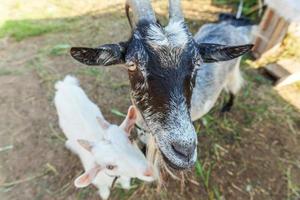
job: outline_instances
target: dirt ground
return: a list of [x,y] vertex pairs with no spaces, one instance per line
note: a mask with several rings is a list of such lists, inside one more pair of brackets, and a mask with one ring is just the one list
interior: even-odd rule
[[[0,200],[49,200],[100,199],[93,186],[83,189],[76,189],[73,184],[73,179],[82,172],[79,160],[64,147],[64,136],[58,126],[57,116],[53,103],[54,83],[68,74],[73,74],[78,78],[89,97],[99,105],[106,118],[113,123],[120,123],[122,118],[113,114],[110,109],[116,109],[125,113],[130,104],[128,79],[126,70],[119,66],[96,68],[88,68],[76,62],[68,55],[67,48],[56,48],[63,44],[93,46],[100,44],[120,41],[128,38],[130,33],[123,9],[123,1],[116,1],[112,9],[110,5],[102,5],[90,6],[92,11],[67,17],[44,19],[32,19],[33,22],[65,23],[67,28],[18,41],[10,37],[0,38]],[[286,101],[279,95],[286,92],[274,90],[271,82],[255,70],[244,63],[242,67],[246,83],[232,111],[224,116],[219,115],[220,107],[227,96],[223,93],[214,109],[195,124],[198,134],[199,145],[198,150],[199,158],[195,169],[186,172],[183,179],[179,181],[165,175],[162,188],[158,191],[156,183],[146,184],[135,180],[130,191],[115,188],[110,199],[194,199],[201,200],[212,199],[243,200],[247,199],[264,200],[293,200],[300,199],[300,114],[298,109]],[[191,0],[183,2],[186,18],[192,31],[195,32],[201,24],[216,20],[217,12],[230,11],[230,8],[212,5],[210,0]],[[155,1],[154,6],[163,23],[167,7],[165,1]]]

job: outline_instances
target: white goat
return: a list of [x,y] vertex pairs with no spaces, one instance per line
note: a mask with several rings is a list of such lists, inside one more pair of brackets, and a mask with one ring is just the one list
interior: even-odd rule
[[128,139],[131,130],[134,126],[137,116],[136,110],[132,105],[129,109],[126,117],[120,127],[109,123],[105,120],[97,106],[92,102],[88,98],[84,92],[79,86],[77,79],[68,75],[63,81],[59,81],[56,85],[55,105],[58,113],[60,126],[67,138],[66,147],[79,156],[86,172],[78,177],[74,182],[76,187],[85,187],[92,183],[99,189],[99,193],[102,199],[108,199],[110,192],[110,188],[115,177],[119,177],[118,181],[123,188],[130,188],[130,178],[135,177],[145,181],[153,181],[153,169],[137,146]]

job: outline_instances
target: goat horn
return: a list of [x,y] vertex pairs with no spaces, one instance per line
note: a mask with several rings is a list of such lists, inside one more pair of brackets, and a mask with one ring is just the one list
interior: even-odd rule
[[[156,20],[154,12],[151,5],[150,0],[127,0],[126,3],[126,10],[127,12],[129,7],[132,9],[134,21],[135,24],[142,20],[145,20],[151,22],[156,22]],[[129,18],[129,22],[131,23],[131,21]]]
[[182,12],[181,4],[181,0],[169,0],[169,20],[170,22],[183,21],[184,19]]

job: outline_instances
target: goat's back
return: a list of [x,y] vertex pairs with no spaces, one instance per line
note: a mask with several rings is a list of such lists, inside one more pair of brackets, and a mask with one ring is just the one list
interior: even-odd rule
[[77,79],[71,76],[68,76],[62,81],[57,82],[55,86],[56,90],[55,99],[55,104],[57,111],[59,119],[59,123],[61,128],[68,139],[71,140],[84,139],[94,141],[102,135],[103,131],[99,125],[96,118],[99,117],[103,118],[102,114],[98,107],[92,102],[90,100],[84,92],[79,86]]
[[251,30],[253,26],[235,26],[231,24],[228,22],[224,21],[224,22],[213,24],[206,24],[201,27],[198,31],[194,37],[197,43],[211,43],[227,45],[243,45],[251,42]]

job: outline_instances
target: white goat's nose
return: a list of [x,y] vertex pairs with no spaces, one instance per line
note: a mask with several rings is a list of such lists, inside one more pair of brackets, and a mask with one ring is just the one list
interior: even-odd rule
[[152,167],[148,167],[145,171],[143,175],[147,177],[152,177],[153,175],[153,171]]

